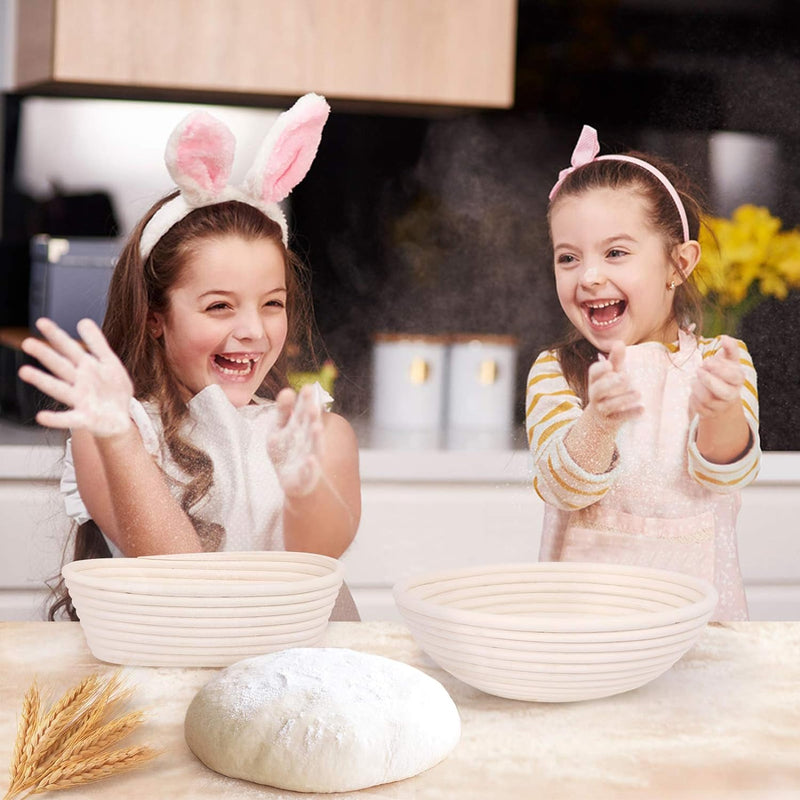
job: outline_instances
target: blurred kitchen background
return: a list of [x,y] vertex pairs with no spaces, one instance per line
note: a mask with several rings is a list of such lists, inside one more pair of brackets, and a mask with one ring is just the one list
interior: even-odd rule
[[[559,171],[567,164],[582,123],[598,128],[604,153],[633,148],[652,151],[683,165],[705,191],[713,214],[727,216],[744,202],[768,207],[788,229],[800,225],[800,44],[793,25],[795,0],[395,0],[435,14],[438,7],[477,29],[477,38],[506,37],[497,66],[508,90],[491,97],[476,83],[474,97],[327,88],[321,80],[289,92],[264,75],[264,90],[149,84],[146,76],[134,85],[58,74],[64,32],[57,0],[1,0],[2,244],[0,249],[0,328],[25,328],[29,320],[30,238],[43,233],[61,237],[123,237],[148,206],[171,187],[162,162],[164,142],[175,123],[201,102],[235,131],[238,145],[236,168],[243,171],[278,111],[307,89],[325,92],[332,107],[317,159],[305,180],[291,195],[289,213],[295,246],[312,270],[321,358],[330,358],[338,369],[335,396],[340,411],[358,425],[372,416],[374,353],[377,336],[429,338],[468,334],[514,343],[514,384],[509,387],[514,443],[523,447],[523,395],[528,368],[539,351],[565,331],[554,289],[545,221],[547,195]],[[792,292],[783,301],[768,297],[743,319],[740,334],[751,350],[760,378],[762,443],[766,450],[800,450],[800,292]],[[51,74],[19,79],[20,50],[54,52]],[[121,35],[119,30],[104,32],[96,20],[73,31],[83,52],[91,53],[92,42]],[[483,69],[480,53],[447,51],[436,40],[424,44],[430,55],[440,49],[445,66],[460,57],[466,69]],[[501,30],[480,37],[486,22],[469,17],[486,6],[503,16]],[[233,16],[254,5],[243,0],[224,5]],[[186,13],[201,5],[168,1],[164,5]],[[72,0],[73,9],[90,11],[96,0]],[[187,66],[203,58],[203,50],[183,53]],[[343,61],[352,45],[345,34],[339,44]],[[48,24],[29,26],[34,11]],[[141,13],[147,17],[151,0],[140,0]],[[135,51],[136,41],[118,42]],[[372,0],[377,8],[394,0]]]

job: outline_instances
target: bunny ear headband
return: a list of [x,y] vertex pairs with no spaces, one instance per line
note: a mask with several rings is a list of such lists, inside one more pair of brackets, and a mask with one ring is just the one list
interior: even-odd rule
[[330,109],[324,97],[310,92],[299,98],[291,108],[280,115],[262,143],[253,163],[240,186],[228,185],[234,158],[235,138],[223,123],[204,111],[192,112],[173,130],[166,147],[165,160],[168,171],[180,191],[178,195],[161,206],[145,226],[140,239],[140,255],[144,262],[155,245],[170,228],[196,208],[234,200],[253,206],[280,225],[284,246],[289,242],[286,217],[278,205],[304,177],[313,162]]
[[551,202],[567,176],[576,169],[594,161],[605,160],[623,161],[635,164],[648,171],[659,180],[671,197],[678,211],[682,225],[683,237],[684,242],[688,242],[690,238],[687,216],[684,205],[677,191],[665,175],[653,165],[634,157],[623,155],[608,155],[598,156],[599,146],[596,130],[588,125],[584,125],[572,155],[571,166],[560,171],[557,182],[550,191],[549,198]]

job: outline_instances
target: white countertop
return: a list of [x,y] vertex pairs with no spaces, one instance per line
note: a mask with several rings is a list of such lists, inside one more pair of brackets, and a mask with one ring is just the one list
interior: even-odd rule
[[[530,485],[530,458],[527,450],[520,448],[493,450],[401,449],[372,449],[367,442],[360,452],[361,477],[363,481],[412,483],[425,482],[468,483],[488,483],[500,485]],[[63,432],[15,424],[0,420],[0,480],[52,480],[60,477],[64,437]],[[760,485],[800,484],[800,452],[773,452],[763,453],[761,472],[754,483]],[[368,440],[368,436],[359,434],[360,441]]]

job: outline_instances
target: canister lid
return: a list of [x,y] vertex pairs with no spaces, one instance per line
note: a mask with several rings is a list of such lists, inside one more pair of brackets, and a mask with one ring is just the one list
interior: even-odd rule
[[483,344],[497,345],[515,347],[519,345],[519,340],[515,336],[504,334],[478,333],[457,333],[450,335],[449,339],[452,344],[462,344],[474,341]]
[[379,343],[419,342],[429,344],[448,344],[450,340],[449,336],[445,334],[400,333],[394,332],[378,332],[373,335],[373,342]]

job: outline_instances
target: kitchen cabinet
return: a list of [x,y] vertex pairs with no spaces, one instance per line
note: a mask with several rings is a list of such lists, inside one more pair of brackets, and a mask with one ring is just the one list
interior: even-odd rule
[[[401,578],[428,571],[479,564],[537,560],[543,505],[531,488],[528,473],[528,454],[524,451],[377,450],[366,447],[361,451],[363,515],[358,535],[343,559],[346,577],[364,620],[400,620],[391,595],[391,586]],[[58,573],[68,526],[57,487],[63,450],[59,433],[0,423],[0,620],[40,619],[47,595],[43,581]],[[800,543],[797,520],[800,509],[800,453],[767,452],[764,456],[758,479],[743,491],[738,530],[740,557],[752,619],[800,621]]]
[[464,107],[510,107],[514,101],[517,0],[249,0],[25,0],[17,6],[16,90],[121,96],[187,98],[187,93],[217,102],[297,96],[311,90],[342,100]]

